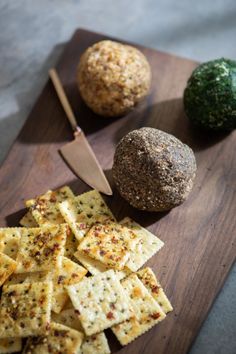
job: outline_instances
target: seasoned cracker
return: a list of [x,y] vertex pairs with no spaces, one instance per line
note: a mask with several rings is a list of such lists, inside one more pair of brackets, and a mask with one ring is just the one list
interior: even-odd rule
[[[93,275],[100,274],[98,273],[104,272],[110,269],[110,267],[104,264],[99,261],[87,256],[79,251],[77,251],[74,255],[75,258]],[[128,269],[124,268],[125,269],[118,271],[119,270],[115,270],[116,274],[119,279],[120,280],[124,278],[130,274],[130,272]]]
[[157,279],[151,268],[148,267],[140,270],[136,273],[138,277],[143,283],[153,297],[158,303],[162,309],[166,314],[171,311],[173,310],[173,308],[164,291],[160,283]]
[[76,263],[65,257],[63,257],[62,263],[61,267],[56,269],[52,274],[53,288],[52,309],[55,313],[59,313],[61,311],[68,299],[68,295],[67,291],[66,286],[78,283],[86,275],[87,271],[86,269]]
[[[25,273],[24,273],[26,276],[24,283],[45,282],[51,280],[51,276],[50,272],[44,271],[39,272]],[[21,274],[23,273],[18,273]]]
[[35,274],[33,273],[17,273],[19,274],[14,273],[10,275],[4,283],[4,287],[6,285],[20,284],[24,283],[24,282],[26,278],[27,274]]
[[22,347],[22,342],[21,338],[16,338],[12,337],[14,338],[1,338],[0,341],[0,353],[3,354],[13,353],[21,351]]
[[4,284],[4,286],[7,285],[15,284],[28,283],[44,281],[43,282],[50,280],[51,277],[49,272],[43,271],[42,272],[26,273],[16,273],[18,274],[13,273],[7,280]]
[[20,225],[24,227],[31,228],[38,227],[38,225],[30,210],[27,211],[27,212],[22,218],[19,223]]
[[66,241],[68,227],[64,224],[65,225],[50,225],[42,226],[41,228],[23,229],[16,261],[17,261],[17,266],[16,273],[47,271],[53,270],[56,266],[56,268],[61,267],[62,257],[64,253],[64,248]]
[[68,230],[67,239],[66,238],[65,253],[65,257],[70,258],[68,259],[74,260],[74,254],[77,250],[78,246],[78,241],[71,230]]
[[110,327],[115,324],[122,322],[130,317],[130,304],[125,292],[113,270],[109,270],[109,271],[85,278],[79,283],[74,285],[68,286],[68,292],[75,309],[79,311],[79,318],[86,334],[88,336],[101,332],[105,329]]
[[74,307],[70,299],[69,297],[63,308],[63,311],[69,309],[74,309]]
[[20,241],[22,228],[0,228],[0,251],[15,260],[18,251],[19,243]]
[[50,321],[51,308],[52,286],[52,282],[40,282],[38,283],[17,284],[13,285],[5,286],[3,288],[0,306],[0,316],[1,320],[0,333],[0,338],[15,337],[25,337],[33,335],[41,335],[47,332]]
[[125,226],[132,230],[135,235],[139,238],[139,242],[137,244],[135,248],[131,253],[129,259],[126,264],[127,268],[134,272],[140,268],[157,252],[165,245],[161,240],[146,229],[142,227],[138,224],[126,216],[120,223]]
[[161,321],[166,317],[165,313],[163,312],[161,308],[151,295],[142,282],[138,278],[136,274],[132,274],[121,282],[124,288],[127,296],[131,299],[131,303],[133,310],[133,314],[132,318],[112,327],[112,330],[122,345],[126,345]]
[[89,337],[86,337],[83,342],[79,352],[78,354],[111,354],[107,339],[104,332],[100,332],[102,333],[95,334]]
[[92,225],[96,223],[105,223],[110,221],[116,221],[112,213],[104,201],[99,192],[93,190],[83,194],[71,199],[69,199],[59,204],[59,208],[65,220],[69,225],[77,239],[80,241],[84,236]]
[[61,224],[65,222],[62,216],[58,207],[58,203],[62,202],[69,198],[73,198],[74,194],[68,186],[66,186],[54,191],[49,190],[44,194],[34,199],[26,201],[26,206],[30,208],[30,212],[31,212],[38,225],[49,224],[47,223],[54,224]]
[[99,274],[100,273],[109,270],[109,266],[107,266],[104,264],[84,254],[80,251],[76,251],[74,255],[74,256],[89,272],[93,275]]
[[81,332],[83,332],[83,329],[78,316],[78,311],[73,308],[69,309],[66,309],[57,314],[57,313],[52,312],[52,321],[62,324],[66,325],[68,327],[72,328]]
[[124,226],[114,222],[103,225],[101,224],[94,225],[88,232],[79,245],[78,250],[84,254],[89,256],[97,260],[106,265],[114,268],[120,270],[124,268],[124,266],[129,258],[131,250],[133,250],[138,241],[138,237],[130,230]]
[[4,285],[3,284],[10,275],[15,271],[17,264],[13,259],[9,257],[5,254],[0,252],[0,286]]
[[33,337],[29,338],[23,352],[25,354],[45,354],[49,353],[56,354],[62,353],[63,354],[77,354],[80,348],[83,338],[83,334],[80,332],[68,327],[61,324],[56,323],[52,322],[50,325],[50,331],[48,336]]

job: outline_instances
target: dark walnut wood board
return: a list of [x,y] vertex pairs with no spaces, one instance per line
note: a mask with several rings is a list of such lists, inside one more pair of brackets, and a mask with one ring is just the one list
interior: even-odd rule
[[[117,119],[101,118],[92,113],[85,105],[79,96],[75,78],[76,67],[82,52],[93,43],[106,38],[106,36],[78,29],[68,44],[57,66],[58,71],[67,94],[80,124],[84,130],[103,168],[111,181],[111,168],[115,146],[121,137],[131,130],[145,126],[155,127],[172,134],[191,146],[196,155],[198,170],[193,190],[185,203],[167,213],[150,213],[138,211],[132,208],[114,191],[114,196],[106,199],[115,215],[120,219],[127,214],[160,237],[165,243],[164,248],[147,263],[153,268],[172,302],[174,309],[164,321],[123,349],[110,333],[109,337],[113,352],[143,354],[165,353],[170,354],[187,353],[218,292],[222,286],[235,257],[235,238],[234,233],[236,196],[235,192],[236,170],[236,157],[234,145],[235,132],[227,135],[210,136],[197,131],[190,126],[184,114],[182,100],[182,95],[187,79],[198,63],[150,49],[138,46],[147,57],[151,65],[153,74],[151,93],[147,99],[131,113],[124,117]],[[72,138],[72,133],[52,84],[48,81],[23,128],[13,145],[0,171],[0,194],[1,226],[15,226],[24,212],[24,199],[30,198],[46,191],[67,184],[78,194],[89,189],[86,185],[76,178],[66,165],[57,150]]]

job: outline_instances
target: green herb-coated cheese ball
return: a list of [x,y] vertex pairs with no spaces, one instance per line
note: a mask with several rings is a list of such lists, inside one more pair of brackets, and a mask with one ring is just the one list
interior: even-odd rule
[[232,130],[236,128],[236,61],[223,58],[211,61],[199,65],[193,72],[187,83],[184,93],[184,105],[186,114],[192,122],[201,127],[212,130]]

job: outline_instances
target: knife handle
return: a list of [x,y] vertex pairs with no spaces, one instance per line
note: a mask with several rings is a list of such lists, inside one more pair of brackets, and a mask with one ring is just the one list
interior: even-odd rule
[[78,126],[76,120],[76,119],[71,107],[66,95],[59,77],[55,69],[53,68],[49,70],[49,75],[51,79],[58,96],[59,99],[63,107],[67,117],[69,121],[74,132],[80,132],[81,130]]

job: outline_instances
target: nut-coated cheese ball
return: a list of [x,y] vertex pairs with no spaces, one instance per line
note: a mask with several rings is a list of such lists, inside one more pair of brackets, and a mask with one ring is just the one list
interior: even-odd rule
[[103,116],[110,117],[121,116],[130,111],[140,101],[148,94],[150,88],[151,78],[151,72],[149,64],[144,55],[136,48],[116,42],[108,40],[104,40],[95,44],[87,49],[83,54],[80,60],[77,71],[77,78],[79,90],[82,97],[86,104],[96,113]]

